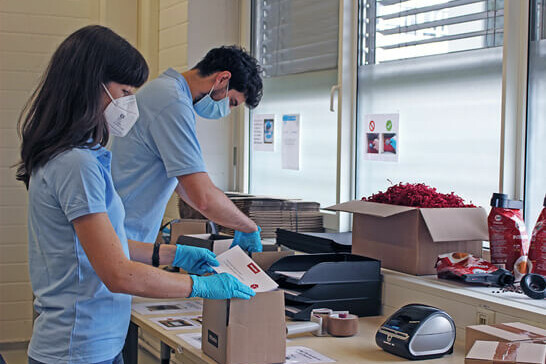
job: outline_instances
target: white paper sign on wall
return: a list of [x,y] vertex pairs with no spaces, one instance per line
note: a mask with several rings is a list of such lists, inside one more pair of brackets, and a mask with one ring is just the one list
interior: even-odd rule
[[397,162],[399,159],[399,114],[371,114],[365,115],[362,139],[364,154],[364,158],[368,160],[387,161]]

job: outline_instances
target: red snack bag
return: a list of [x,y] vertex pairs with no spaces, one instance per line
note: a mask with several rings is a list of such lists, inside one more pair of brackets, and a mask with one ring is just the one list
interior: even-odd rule
[[500,267],[514,272],[515,277],[517,281],[530,270],[530,266],[528,258],[529,246],[529,239],[523,219],[522,212],[523,205],[521,201],[509,200],[507,194],[494,193],[491,202],[492,209],[488,217],[488,223],[492,263]]
[[477,283],[492,284],[502,286],[514,283],[513,275],[508,271],[504,269],[500,269],[489,262],[467,253],[453,252],[444,254],[438,256],[436,264],[437,274],[439,278],[452,279],[457,279],[471,283]]
[[545,195],[544,204],[544,208],[539,216],[533,232],[530,246],[529,255],[529,259],[532,263],[532,272],[540,274],[546,277],[546,197]]

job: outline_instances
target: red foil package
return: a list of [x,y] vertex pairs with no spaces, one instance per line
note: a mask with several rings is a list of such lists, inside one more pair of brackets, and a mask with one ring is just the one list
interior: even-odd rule
[[514,283],[513,275],[508,271],[504,269],[500,269],[496,266],[487,261],[467,253],[454,252],[443,254],[438,256],[436,264],[437,274],[439,278],[452,279],[456,279],[471,283],[481,283],[502,286]]
[[491,273],[499,269],[498,267],[483,259],[474,257],[473,255],[466,253],[453,252],[439,255],[436,264],[436,268],[438,275],[447,272],[453,273],[457,276],[462,276],[463,274],[486,273]]
[[491,202],[492,209],[488,217],[488,222],[491,256],[491,262],[497,266],[512,271],[517,281],[524,275],[530,271],[530,265],[528,257],[529,247],[529,239],[523,219],[522,210],[523,205],[521,201],[509,200],[505,194],[500,194],[494,193]]
[[540,214],[534,229],[530,245],[529,255],[529,259],[532,264],[532,272],[546,276],[546,198],[545,196],[544,205],[545,207]]

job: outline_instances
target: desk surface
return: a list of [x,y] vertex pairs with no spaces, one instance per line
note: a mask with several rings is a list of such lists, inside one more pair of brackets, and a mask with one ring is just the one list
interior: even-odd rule
[[[406,363],[410,361],[387,353],[377,347],[375,343],[375,333],[386,318],[382,316],[366,317],[359,319],[359,333],[355,336],[346,338],[326,337],[316,337],[310,334],[290,336],[286,346],[303,346],[308,347],[341,363]],[[143,315],[132,310],[131,320],[143,330],[157,338],[175,350],[185,363],[208,363],[212,364],[217,363],[202,352],[175,335],[188,332],[200,332],[201,328],[168,331],[148,319],[167,315],[162,314],[152,315]],[[438,359],[422,361],[431,364],[437,364],[464,363],[464,345],[460,342],[456,342],[454,355],[448,355]],[[133,303],[168,301],[164,299],[159,300],[138,298],[134,297]],[[168,316],[177,316],[191,315],[192,313],[173,315]],[[171,301],[181,301],[177,299]]]

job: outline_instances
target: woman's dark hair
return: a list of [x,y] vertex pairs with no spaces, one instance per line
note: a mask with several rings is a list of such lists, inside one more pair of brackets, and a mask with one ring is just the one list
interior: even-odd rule
[[231,74],[231,78],[229,82],[229,88],[234,89],[244,94],[246,98],[246,103],[249,108],[255,108],[259,103],[261,99],[263,85],[261,76],[262,70],[256,59],[250,55],[243,49],[237,46],[222,46],[222,47],[211,49],[205,56],[193,69],[198,69],[200,76],[208,76],[215,72],[229,71]]
[[43,165],[61,152],[77,147],[92,147],[99,144],[104,146],[108,143],[109,132],[103,113],[103,103],[104,91],[102,84],[113,82],[138,87],[148,79],[148,67],[143,57],[131,44],[108,28],[97,25],[91,25],[77,30],[62,42],[55,52],[37,88],[21,113],[18,124],[19,134],[22,139],[21,152],[21,160],[18,164],[16,177],[28,187],[30,176],[34,169]]

